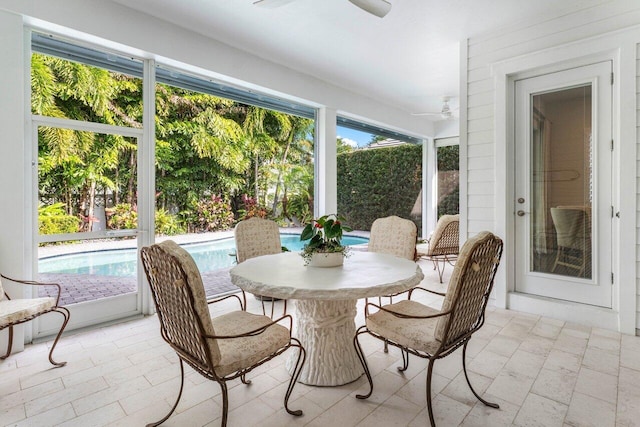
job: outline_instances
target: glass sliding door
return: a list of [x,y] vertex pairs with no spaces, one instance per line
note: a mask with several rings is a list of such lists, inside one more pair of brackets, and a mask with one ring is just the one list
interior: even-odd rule
[[[143,135],[142,62],[113,54],[78,46],[66,41],[33,33],[33,51],[31,61],[31,95],[33,152],[33,179],[34,233],[38,256],[33,269],[38,280],[60,284],[62,288],[61,301],[72,313],[69,328],[77,328],[140,314],[142,309],[141,278],[137,258],[140,222],[138,216],[141,160],[139,154]],[[36,322],[36,335],[47,335],[52,332],[55,325]],[[49,295],[53,289],[45,287],[38,290],[40,296]]]

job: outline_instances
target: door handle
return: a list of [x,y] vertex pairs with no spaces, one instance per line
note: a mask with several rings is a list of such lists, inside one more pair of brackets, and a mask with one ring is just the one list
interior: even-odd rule
[[521,217],[525,215],[526,212],[522,210],[518,210],[517,213],[517,215]]

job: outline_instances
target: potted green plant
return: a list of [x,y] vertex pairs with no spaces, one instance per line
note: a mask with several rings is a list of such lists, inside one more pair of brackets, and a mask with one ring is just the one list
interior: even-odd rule
[[342,265],[344,258],[348,253],[348,247],[341,244],[341,240],[344,232],[352,231],[352,228],[343,224],[344,218],[335,214],[329,214],[316,219],[306,225],[301,234],[300,239],[303,241],[310,240],[305,244],[301,253],[306,265],[317,267],[330,267]]

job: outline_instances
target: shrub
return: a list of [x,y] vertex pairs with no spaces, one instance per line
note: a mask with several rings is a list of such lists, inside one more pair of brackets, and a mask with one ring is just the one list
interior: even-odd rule
[[172,215],[166,210],[161,209],[155,211],[155,230],[156,234],[161,235],[175,235],[184,233],[184,229],[181,225],[176,216]]
[[111,208],[105,209],[108,219],[107,223],[109,228],[118,230],[129,229],[133,229],[137,228],[137,208],[128,203],[120,203]]
[[44,235],[57,234],[74,233],[78,231],[80,226],[80,221],[77,217],[67,214],[64,208],[64,203],[55,203],[47,206],[42,205],[38,207],[38,213],[39,233]]
[[242,220],[254,217],[262,218],[266,218],[270,216],[270,211],[267,207],[259,205],[256,199],[247,195],[248,194],[242,194],[242,203],[243,209],[239,209],[239,219]]
[[230,203],[221,197],[213,194],[210,198],[196,202],[191,211],[182,212],[182,213],[188,228],[189,232],[207,232],[225,230],[229,229],[233,226],[234,218]]
[[359,230],[369,230],[374,220],[380,217],[395,215],[414,220],[420,230],[420,218],[411,217],[411,212],[422,186],[422,146],[413,144],[404,144],[393,147],[363,150],[337,155],[337,203],[338,210],[352,227]]

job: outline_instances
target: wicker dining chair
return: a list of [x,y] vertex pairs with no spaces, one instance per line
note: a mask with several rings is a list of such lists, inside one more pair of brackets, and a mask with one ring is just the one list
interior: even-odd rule
[[[371,252],[384,253],[411,260],[416,259],[417,226],[412,221],[395,216],[390,216],[376,219],[372,224],[370,232],[370,238],[367,251]],[[388,352],[388,346],[385,341],[384,348],[384,353]],[[393,302],[393,295],[388,295],[389,301]],[[377,299],[382,306],[382,296]]]
[[8,358],[11,354],[13,343],[13,327],[20,324],[30,321],[44,314],[53,312],[60,313],[64,319],[51,348],[49,352],[49,362],[57,367],[65,366],[67,362],[58,362],[54,361],[52,356],[58,342],[70,318],[70,313],[67,308],[59,305],[61,289],[60,285],[55,283],[46,283],[14,279],[4,275],[0,275],[2,279],[22,285],[35,286],[48,286],[57,287],[57,295],[54,297],[11,299],[4,289],[0,280],[0,331],[8,328],[8,345],[6,355],[0,356],[0,360]]
[[[292,316],[286,315],[274,320],[266,316],[248,313],[245,309],[246,301],[245,293],[229,295],[213,301],[207,301],[203,284],[198,268],[189,253],[170,240],[141,249],[142,264],[150,285],[160,324],[162,337],[176,352],[180,360],[181,376],[180,389],[174,405],[166,416],[147,426],[158,426],[168,419],[175,410],[182,394],[184,383],[184,361],[203,377],[218,382],[222,391],[222,427],[226,426],[228,414],[228,398],[227,381],[239,378],[245,385],[250,383],[245,376],[252,370],[279,355],[291,347],[298,347],[298,355],[284,399],[284,407],[288,413],[298,416],[302,415],[302,410],[291,410],[287,404],[306,357],[305,350],[297,339],[291,336]],[[229,298],[236,298],[240,304],[240,309],[215,317],[210,316],[208,304],[216,303]],[[286,323],[288,327],[279,324]]]
[[[234,236],[236,248],[236,262],[241,263],[248,259],[264,255],[276,254],[282,252],[282,248],[278,224],[271,220],[255,217],[253,217],[239,222],[234,229]],[[274,317],[275,302],[277,299],[260,295],[255,295],[257,299],[261,301],[263,313],[266,315],[265,302],[271,302],[271,313],[270,317]],[[284,299],[283,314],[287,313],[287,301]]]
[[416,252],[417,228],[414,222],[395,216],[389,216],[384,218],[379,218],[374,221],[371,227],[368,248],[369,252],[385,253],[412,260],[415,260]]
[[[441,216],[437,223],[433,233],[426,243],[417,245],[417,258],[424,258],[432,261],[434,265],[434,270],[437,269],[441,283],[443,283],[443,274],[447,263],[452,264],[457,258],[460,249],[459,236],[459,215],[445,215]],[[442,267],[439,266],[441,261]]]
[[[354,347],[363,367],[370,386],[369,393],[355,396],[359,399],[365,399],[372,395],[373,387],[373,380],[358,338],[361,334],[366,333],[401,349],[403,364],[398,370],[403,371],[408,368],[409,354],[428,359],[427,371],[426,394],[429,417],[431,426],[435,427],[432,405],[431,384],[434,364],[436,360],[446,357],[462,346],[462,361],[465,377],[472,392],[483,404],[498,409],[498,404],[488,402],[478,395],[471,385],[466,368],[466,348],[473,334],[483,326],[485,318],[485,311],[503,249],[502,240],[489,232],[482,232],[468,240],[463,246],[453,272],[446,294],[441,293],[418,287],[409,291],[408,299],[394,304],[382,306],[371,303],[365,304],[365,324],[358,329],[354,337]],[[444,296],[444,300],[441,309],[437,310],[410,299],[415,290],[421,290]],[[372,313],[372,307],[378,310]]]

